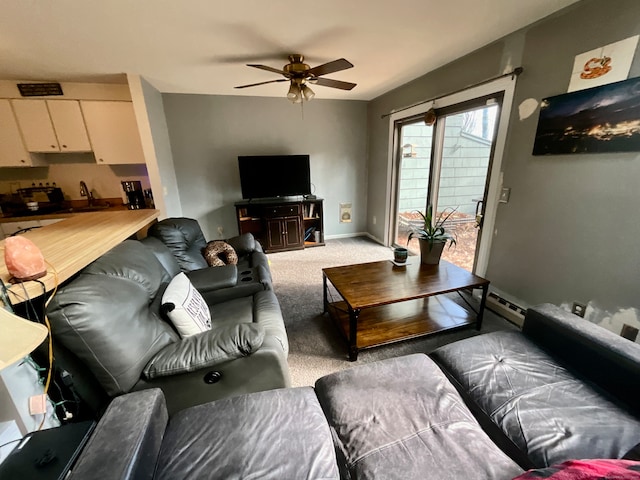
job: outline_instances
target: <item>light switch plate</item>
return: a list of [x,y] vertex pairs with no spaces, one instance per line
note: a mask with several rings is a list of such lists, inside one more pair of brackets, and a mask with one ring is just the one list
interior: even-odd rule
[[510,197],[510,193],[511,189],[506,187],[505,187],[501,189],[501,191],[499,201],[501,203],[508,203]]

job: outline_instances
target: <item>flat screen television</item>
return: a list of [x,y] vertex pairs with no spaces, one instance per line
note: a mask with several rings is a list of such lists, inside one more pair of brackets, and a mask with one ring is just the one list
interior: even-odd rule
[[239,156],[238,161],[243,199],[252,199],[306,195],[311,193],[310,172],[310,155],[264,155],[262,156]]

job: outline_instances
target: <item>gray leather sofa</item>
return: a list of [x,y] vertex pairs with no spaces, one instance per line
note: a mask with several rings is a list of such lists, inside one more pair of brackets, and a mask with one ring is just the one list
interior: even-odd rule
[[215,296],[217,281],[214,268],[207,272],[191,272],[194,288],[213,293],[204,297],[211,310],[212,330],[182,339],[160,312],[162,294],[178,269],[172,254],[159,243],[126,240],[85,268],[71,281],[60,288],[47,309],[55,342],[76,357],[91,373],[108,397],[114,397],[128,392],[155,387],[163,389],[169,413],[228,396],[290,386],[287,361],[288,342],[280,307],[273,291],[262,287],[253,293],[226,288],[227,294]]
[[[280,389],[223,399],[184,410],[168,417],[161,392],[152,390],[124,395],[113,401],[81,455],[70,478],[134,479],[246,479],[383,479],[458,480],[511,479],[523,473],[526,464],[545,456],[545,463],[581,458],[635,458],[627,452],[640,442],[640,418],[637,414],[640,358],[640,346],[547,304],[527,311],[524,333],[502,332],[482,335],[448,345],[431,354],[439,363],[426,355],[416,354],[358,366],[323,377],[312,387]],[[506,438],[529,447],[515,460],[502,440],[485,423],[486,418],[495,426],[509,426]],[[478,419],[476,402],[491,409],[493,416]],[[516,418],[532,420],[516,428]]]
[[522,332],[495,332],[459,341],[437,349],[430,355],[448,375],[477,417],[498,444],[522,465],[528,468],[543,467],[569,459],[584,458],[620,458],[640,441],[640,345],[626,339],[549,303],[528,309]]
[[148,231],[148,241],[156,239],[166,246],[167,250],[172,253],[179,269],[187,274],[195,285],[200,277],[210,278],[213,271],[219,280],[215,288],[208,289],[198,288],[206,299],[213,299],[228,295],[232,296],[252,294],[260,290],[271,288],[272,279],[269,266],[269,261],[260,244],[250,233],[227,239],[226,242],[232,246],[238,256],[238,265],[229,265],[222,267],[209,267],[203,255],[207,242],[199,225],[195,219],[180,217],[164,219],[152,225]]

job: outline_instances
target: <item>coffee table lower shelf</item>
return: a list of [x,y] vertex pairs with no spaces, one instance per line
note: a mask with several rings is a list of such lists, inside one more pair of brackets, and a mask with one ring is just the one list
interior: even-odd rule
[[[478,320],[475,312],[470,311],[446,296],[440,295],[362,309],[357,321],[356,346],[358,350],[428,335],[447,330],[459,328],[475,324]],[[328,303],[328,310],[330,315],[336,322],[347,343],[349,344],[350,319],[347,304],[343,301]]]

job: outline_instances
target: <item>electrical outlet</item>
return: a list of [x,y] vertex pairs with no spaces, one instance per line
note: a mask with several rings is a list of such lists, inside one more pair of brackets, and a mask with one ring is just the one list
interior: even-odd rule
[[586,310],[586,305],[578,302],[573,302],[572,309],[572,313],[579,316],[580,317],[584,318]]
[[29,398],[29,411],[30,415],[46,414],[46,406],[47,398],[46,394],[40,394],[38,395],[34,395]]
[[220,237],[222,238],[224,234],[223,232],[224,232],[223,226],[218,226],[217,229],[217,231]]
[[377,221],[377,219],[375,215],[374,217],[373,215],[372,220],[373,225],[376,225]]
[[504,187],[501,190],[499,201],[501,203],[508,203],[510,196],[510,194],[511,188]]

